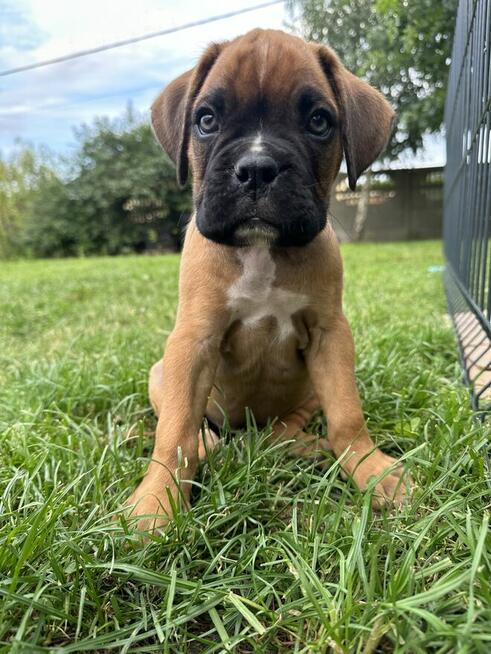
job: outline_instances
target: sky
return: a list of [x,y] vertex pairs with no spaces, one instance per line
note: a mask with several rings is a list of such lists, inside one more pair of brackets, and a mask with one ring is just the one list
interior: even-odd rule
[[[289,18],[282,3],[242,15],[74,60],[0,78],[0,152],[8,155],[18,138],[35,146],[46,146],[55,153],[66,153],[75,145],[74,127],[91,122],[97,116],[117,117],[123,113],[129,102],[141,113],[148,115],[149,107],[161,88],[180,73],[192,66],[208,43],[232,38],[255,27],[287,29]],[[64,55],[73,52],[175,26],[258,4],[260,0],[115,0],[0,0],[0,71]],[[444,162],[443,140],[433,136],[427,142],[425,150],[416,160],[412,157],[402,159],[409,164],[439,164]]]

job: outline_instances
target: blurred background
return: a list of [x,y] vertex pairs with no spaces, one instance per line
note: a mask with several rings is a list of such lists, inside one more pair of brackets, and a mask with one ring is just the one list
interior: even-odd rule
[[296,0],[260,3],[249,0],[203,2],[183,0],[179,3],[160,0],[87,0],[83,3],[68,3],[61,0],[0,0],[0,258],[81,256],[98,254],[157,253],[179,249],[181,232],[191,207],[190,193],[177,188],[174,168],[154,140],[149,127],[149,107],[160,89],[180,73],[191,67],[209,42],[230,39],[255,27],[282,29],[328,44],[336,50],[348,68],[384,92],[397,110],[397,127],[385,155],[361,180],[356,192],[349,191],[342,169],[330,208],[331,219],[341,241],[440,238],[442,226],[442,187],[445,146],[442,124],[444,103],[457,5],[457,0]]

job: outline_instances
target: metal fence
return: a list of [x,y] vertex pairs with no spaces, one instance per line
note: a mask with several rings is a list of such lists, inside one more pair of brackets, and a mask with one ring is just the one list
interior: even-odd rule
[[446,259],[446,288],[450,312],[455,325],[466,382],[469,385],[475,409],[491,409],[491,138],[491,0],[461,0],[458,10],[445,111],[445,120],[447,139],[447,159],[444,190],[444,243]]

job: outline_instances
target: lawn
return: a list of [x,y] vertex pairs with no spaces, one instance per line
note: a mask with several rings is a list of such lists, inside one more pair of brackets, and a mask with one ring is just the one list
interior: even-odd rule
[[[491,496],[482,455],[491,429],[473,418],[458,366],[454,336],[446,316],[441,273],[441,243],[425,243],[343,246],[346,270],[345,303],[356,339],[358,380],[371,433],[387,453],[405,456],[418,486],[409,505],[397,511],[372,512],[369,498],[341,479],[336,461],[329,457],[327,468],[285,457],[285,445],[267,446],[252,422],[247,432],[226,435],[227,444],[201,464],[193,493],[194,509],[179,516],[165,534],[142,543],[117,512],[145,470],[153,443],[148,433],[156,425],[146,397],[146,375],[171,329],[176,308],[178,256],[132,257],[0,263],[0,652],[255,652],[466,653],[491,651],[491,580],[488,519]],[[319,419],[314,429],[325,429]]]

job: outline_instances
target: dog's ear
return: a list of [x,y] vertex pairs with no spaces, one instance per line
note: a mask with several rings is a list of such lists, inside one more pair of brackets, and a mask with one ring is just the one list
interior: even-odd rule
[[176,166],[178,183],[182,186],[186,183],[189,165],[188,158],[188,150],[191,126],[191,116],[193,104],[208,74],[225,44],[211,44],[204,53],[195,67],[187,71],[171,82],[160,94],[151,106],[151,121],[154,134],[159,142]]
[[391,134],[394,120],[394,111],[383,95],[368,84],[351,73],[343,66],[334,52],[326,46],[314,45],[324,72],[335,94],[341,116],[341,132],[350,188],[355,190],[357,180],[364,170],[368,168],[384,149]]

